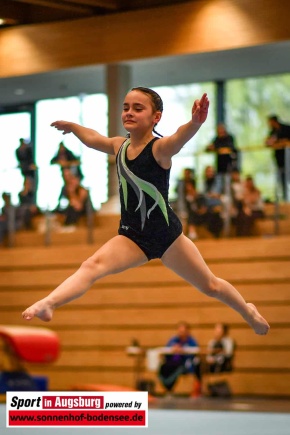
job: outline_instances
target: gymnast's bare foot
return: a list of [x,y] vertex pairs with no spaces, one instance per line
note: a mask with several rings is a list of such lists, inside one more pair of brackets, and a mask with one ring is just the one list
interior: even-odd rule
[[22,313],[22,317],[26,320],[31,320],[35,317],[37,317],[43,321],[47,322],[51,320],[53,315],[53,309],[52,305],[48,303],[46,299],[42,299],[34,304],[28,308]]
[[268,323],[260,314],[254,304],[250,303],[246,303],[249,309],[249,316],[250,316],[248,320],[246,319],[249,324],[257,334],[261,335],[265,335],[269,332],[270,327]]

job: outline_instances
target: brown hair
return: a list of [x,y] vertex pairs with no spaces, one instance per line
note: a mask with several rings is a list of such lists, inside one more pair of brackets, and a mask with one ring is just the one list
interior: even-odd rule
[[[153,105],[153,109],[157,111],[163,112],[163,102],[159,94],[153,90],[149,88],[143,87],[135,87],[130,90],[132,91],[139,91],[144,93],[149,96]],[[155,124],[153,130],[154,133],[161,137],[163,137],[162,135],[158,133],[155,129],[155,126],[158,124]]]

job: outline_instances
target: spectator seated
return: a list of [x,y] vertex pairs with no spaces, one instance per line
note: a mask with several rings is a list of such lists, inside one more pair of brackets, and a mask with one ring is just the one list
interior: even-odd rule
[[227,380],[224,375],[225,373],[229,373],[233,371],[233,362],[236,346],[234,341],[228,334],[229,328],[227,324],[217,323],[214,330],[214,338],[209,342],[207,351],[205,372],[209,374],[209,377],[207,385],[208,393],[212,396],[218,396],[227,397],[231,396],[231,390]]

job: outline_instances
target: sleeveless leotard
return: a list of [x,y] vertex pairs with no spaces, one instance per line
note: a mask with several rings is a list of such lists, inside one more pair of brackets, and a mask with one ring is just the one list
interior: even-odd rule
[[127,149],[130,144],[130,139],[126,140],[121,146],[116,158],[120,189],[121,211],[121,219],[118,233],[132,240],[144,252],[148,259],[160,258],[174,241],[179,237],[182,232],[182,224],[170,206],[168,200],[170,169],[164,169],[157,163],[153,155],[152,150],[153,144],[159,138],[153,138],[135,159],[129,160],[127,157]]

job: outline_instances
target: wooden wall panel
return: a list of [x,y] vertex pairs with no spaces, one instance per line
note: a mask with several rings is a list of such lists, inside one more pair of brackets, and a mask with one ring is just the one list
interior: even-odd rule
[[290,39],[289,16],[284,12],[288,10],[288,0],[257,0],[253,1],[235,0],[198,0],[151,10],[145,10],[50,24],[34,25],[1,30],[0,39],[0,77],[5,77],[39,73],[65,68],[96,64],[103,64],[143,58],[171,55],[187,54],[237,48],[275,42]]
[[[159,325],[152,325],[152,328],[148,328],[148,325],[144,325],[144,328],[137,329],[134,325],[130,328],[123,329],[119,326],[114,329],[109,329],[105,327],[88,329],[84,328],[78,330],[74,329],[70,329],[65,326],[61,329],[57,329],[63,348],[80,345],[94,348],[95,347],[122,347],[125,353],[126,347],[130,345],[133,339],[137,339],[142,347],[148,348],[155,347],[164,346],[174,331],[175,324],[170,324],[162,329]],[[276,327],[273,325],[270,332],[266,337],[253,334],[252,330],[245,325],[240,324],[231,327],[231,335],[235,340],[240,350],[249,349],[257,351],[264,349],[290,349],[290,336],[287,325],[283,327]],[[199,325],[193,325],[192,329],[192,333],[198,341],[199,345],[205,348],[213,333],[213,325],[209,324],[203,327]]]
[[[286,266],[290,261],[258,261],[256,262],[244,262],[233,264],[229,263],[211,264],[210,268],[214,274],[234,283],[241,282],[276,280],[286,280],[290,279],[290,268]],[[53,288],[77,270],[77,267],[65,268],[52,271],[39,269],[32,272],[29,270],[1,271],[1,276],[0,287],[7,288],[17,286],[35,287],[44,286],[50,286]],[[148,270],[149,264],[137,268],[128,270],[119,274],[107,276],[93,286],[118,284],[121,285],[139,285],[148,281]],[[161,265],[160,266],[150,267],[150,281],[156,285],[163,282],[174,283],[180,283],[182,286],[184,281],[172,271]]]
[[[248,391],[250,390],[254,391],[257,396],[269,396],[288,397],[290,388],[290,374],[285,374],[281,375],[276,373],[233,373],[222,377],[229,382],[232,390],[238,395],[248,395]],[[192,391],[192,379],[188,376],[182,376],[179,380],[176,386],[176,393],[183,394],[190,394]],[[157,381],[156,387],[158,393],[164,393],[164,388]],[[209,379],[205,379],[204,391],[207,391],[206,384]]]
[[[199,342],[203,354],[212,335],[214,324],[222,320],[231,324],[231,333],[237,344],[235,371],[231,376],[230,381],[235,394],[289,395],[290,371],[290,291],[289,258],[285,249],[289,242],[288,236],[271,240],[265,239],[231,240],[199,242],[199,247],[208,257],[207,261],[214,272],[235,282],[246,299],[254,301],[271,324],[270,333],[265,337],[255,335],[237,313],[215,300],[204,296],[161,265],[160,261],[151,262],[143,267],[104,279],[102,283],[96,285],[82,298],[56,311],[52,322],[45,325],[58,332],[61,343],[61,356],[55,364],[42,366],[28,365],[29,371],[49,376],[51,389],[71,389],[76,380],[80,383],[121,383],[130,387],[134,386],[134,359],[126,355],[126,348],[136,338],[145,349],[164,345],[175,330],[176,322],[185,319],[191,324],[193,333]],[[36,249],[37,257],[33,249],[2,250],[10,258],[10,262],[0,259],[0,320],[2,324],[44,326],[38,318],[27,324],[21,317],[21,311],[30,303],[45,296],[51,287],[74,270],[76,261],[82,255],[86,256],[91,247],[82,247],[78,245],[70,248],[65,262],[61,263],[61,254],[66,255],[68,248]],[[184,378],[176,390],[184,393],[191,386]],[[3,347],[0,342],[0,362],[3,355]],[[156,380],[154,373],[144,373]],[[23,257],[30,258],[31,262],[23,261]],[[231,249],[235,254],[230,258]],[[250,257],[244,255],[245,250]]]
[[286,350],[259,350],[257,353],[257,350],[246,350],[248,349],[241,350],[237,349],[237,351],[234,363],[237,370],[244,369],[246,368],[251,370],[256,369],[262,369],[263,370],[280,368],[280,370],[285,369],[290,370],[290,349]]
[[[119,370],[109,371],[101,371],[96,368],[88,371],[80,369],[76,367],[74,371],[67,368],[56,375],[56,371],[49,368],[42,368],[34,369],[33,372],[36,375],[47,375],[50,381],[49,384],[51,390],[73,390],[73,386],[85,383],[90,384],[104,383],[133,387],[135,378],[133,372],[117,371]],[[224,377],[229,379],[230,384],[234,394],[241,395],[249,395],[249,394],[281,397],[282,396],[289,397],[290,385],[290,373],[266,372],[257,371],[250,373],[242,373],[238,371]],[[189,376],[182,377],[177,385],[176,392],[182,394],[192,392],[192,378]],[[144,376],[148,379],[153,379],[156,383],[158,393],[164,392],[155,376],[151,373],[146,373]]]
[[[201,324],[213,324],[227,318],[227,322],[236,324],[241,322],[240,316],[234,311],[220,303],[212,306],[197,308],[180,308],[156,309],[146,310],[141,308],[137,309],[114,309],[100,310],[92,308],[87,310],[81,309],[73,310],[65,307],[59,309],[54,313],[53,324],[56,326],[65,324],[69,327],[74,327],[76,319],[81,319],[82,326],[98,327],[105,326],[112,326],[116,327],[121,324],[127,326],[141,328],[145,325],[151,325],[162,326],[175,325],[178,320],[183,319],[187,319],[193,326]],[[290,306],[273,306],[261,307],[260,311],[271,323],[288,323],[290,318]],[[21,320],[21,312],[17,311],[7,310],[1,313],[1,323],[13,325]]]
[[[76,305],[80,307],[93,304],[102,308],[109,306],[135,306],[142,304],[142,308],[150,305],[159,306],[169,305],[173,303],[177,306],[179,305],[198,304],[208,304],[213,302],[207,296],[188,285],[181,283],[175,285],[170,287],[162,286],[142,287],[141,285],[138,287],[120,288],[116,287],[106,288],[96,286],[88,291],[84,297],[73,302],[72,305]],[[289,285],[286,281],[285,283],[275,283],[275,292],[273,292],[273,284],[267,284],[263,283],[255,284],[241,284],[236,287],[247,301],[251,301],[257,304],[266,303],[268,301],[284,303],[290,303],[290,292]],[[17,308],[22,306],[24,307],[32,301],[41,299],[47,295],[49,289],[30,289],[22,290],[15,288],[8,290],[0,290],[1,301],[0,306],[8,306]]]
[[[252,239],[245,238],[241,238],[237,244],[235,239],[203,240],[197,240],[195,243],[204,258],[208,262],[223,262],[227,258],[227,262],[244,261],[248,262],[251,260],[264,259],[268,260],[272,258],[289,259],[290,255],[289,247],[290,241],[290,236],[285,236],[283,232],[283,236],[284,244],[281,243],[280,237],[274,237],[264,238],[262,243],[248,243]],[[58,266],[59,267],[75,264],[77,266],[88,257],[94,253],[101,244],[95,243],[92,245],[79,244],[78,250],[74,249],[70,246],[66,246],[62,245],[58,247],[54,246],[48,247],[41,246],[35,247],[32,251],[31,247],[22,247],[9,250],[5,250],[5,255],[0,255],[0,271],[12,269],[17,270],[24,267],[28,269],[30,268]],[[106,228],[106,221],[96,229],[97,235],[97,240]],[[116,232],[113,225],[108,232],[112,238]],[[149,265],[160,264],[160,260],[152,260]],[[282,212],[290,215],[290,204],[285,211]],[[219,255],[217,257],[217,250]]]
[[130,387],[134,384],[134,375],[132,371],[127,371],[127,372],[115,370],[107,371],[102,371],[93,368],[90,370],[81,370],[78,366],[73,370],[66,367],[65,369],[58,372],[50,368],[40,368],[36,369],[32,367],[30,370],[34,375],[41,375],[49,377],[49,386],[50,390],[61,391],[73,390],[73,386],[77,384],[95,383],[122,385]]
[[98,350],[100,351],[92,350],[91,351],[85,350],[64,350],[61,355],[59,359],[55,365],[56,367],[60,366],[81,367],[84,371],[87,367],[91,368],[96,367],[112,368],[116,368],[116,366],[124,368],[128,368],[132,371],[135,362],[133,358],[129,358],[124,351],[113,351]]

